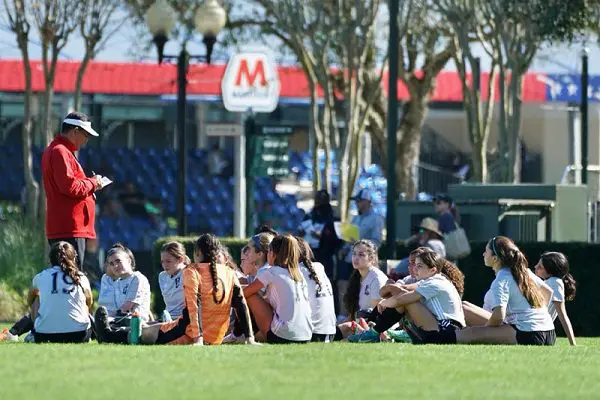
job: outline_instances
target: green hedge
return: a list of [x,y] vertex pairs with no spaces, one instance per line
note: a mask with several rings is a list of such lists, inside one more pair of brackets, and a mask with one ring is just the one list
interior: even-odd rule
[[[529,242],[518,244],[527,257],[531,268],[537,263],[541,254],[546,251],[558,251],[564,253],[569,259],[572,274],[577,282],[577,295],[574,301],[566,303],[568,313],[577,336],[600,336],[600,307],[597,293],[593,287],[593,282],[600,282],[600,269],[594,264],[595,260],[600,260],[600,245],[587,243],[559,243]],[[483,254],[486,242],[471,242],[472,254],[459,262],[459,267],[465,274],[465,290],[464,299],[481,306],[485,294],[494,278],[493,271],[483,265]],[[155,242],[152,258],[154,269],[147,277],[152,280],[153,285],[157,285],[157,276],[161,269],[160,264],[160,249],[166,241],[177,240],[185,245],[189,255],[193,254],[193,243],[196,238],[184,237],[164,237]],[[221,241],[228,246],[234,258],[239,259],[240,251],[248,241],[232,238],[225,238]],[[408,250],[399,242],[397,250],[398,258],[406,257]],[[156,296],[157,303],[163,302],[160,296]],[[157,309],[161,309],[162,304],[157,304]]]

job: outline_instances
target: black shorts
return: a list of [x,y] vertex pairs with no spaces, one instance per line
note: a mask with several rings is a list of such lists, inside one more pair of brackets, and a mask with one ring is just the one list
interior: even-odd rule
[[516,332],[516,340],[519,345],[549,346],[554,346],[556,339],[556,334],[554,329],[549,331],[531,331],[533,332],[522,331],[516,328],[516,326],[512,325]]
[[444,320],[438,321],[438,331],[427,331],[417,326],[407,319],[404,319],[404,324],[406,332],[408,333],[412,340],[413,344],[456,344],[456,331],[463,328],[461,324],[453,320]]
[[311,342],[315,342],[330,343],[334,341],[336,335],[334,334],[323,334],[313,333],[312,335]]
[[294,341],[282,338],[273,333],[270,329],[267,333],[267,338],[266,336],[267,343],[272,344],[285,344],[304,343],[308,343],[308,341]]
[[64,333],[44,333],[34,332],[35,343],[86,343],[90,340],[92,331],[89,329],[85,331],[72,332]]

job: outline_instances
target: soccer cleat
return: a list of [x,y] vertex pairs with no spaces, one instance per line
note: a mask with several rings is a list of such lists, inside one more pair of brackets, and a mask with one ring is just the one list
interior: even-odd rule
[[348,337],[348,341],[354,343],[379,343],[381,340],[381,335],[373,329],[369,329],[361,333],[353,335]]
[[222,344],[245,344],[246,340],[246,338],[244,334],[237,336],[233,333],[233,332],[224,337]]
[[106,335],[110,332],[110,328],[107,311],[104,306],[100,306],[96,311],[94,317],[95,330],[97,338],[98,343],[102,343],[107,341]]
[[406,331],[402,330],[391,330],[391,329],[387,331],[387,335],[395,342],[400,343],[412,343],[411,337],[410,336]]
[[9,342],[18,342],[19,338],[18,336],[14,335],[10,332],[8,328],[5,328],[0,331],[0,342],[4,341]]

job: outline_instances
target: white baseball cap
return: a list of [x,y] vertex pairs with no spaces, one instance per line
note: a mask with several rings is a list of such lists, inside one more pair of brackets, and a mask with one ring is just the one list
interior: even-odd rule
[[66,124],[79,127],[81,128],[91,135],[91,136],[98,137],[99,135],[92,127],[90,121],[83,121],[79,119],[73,118],[65,118],[63,121],[64,124]]

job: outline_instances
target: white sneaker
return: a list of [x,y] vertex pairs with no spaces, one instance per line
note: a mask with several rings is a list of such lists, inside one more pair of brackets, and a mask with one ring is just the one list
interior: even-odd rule
[[19,337],[17,335],[13,335],[8,329],[9,328],[6,328],[0,331],[0,341],[14,342],[18,342],[19,341]]
[[244,344],[246,340],[246,338],[244,334],[243,334],[239,336],[234,335],[233,332],[223,338],[222,344]]

